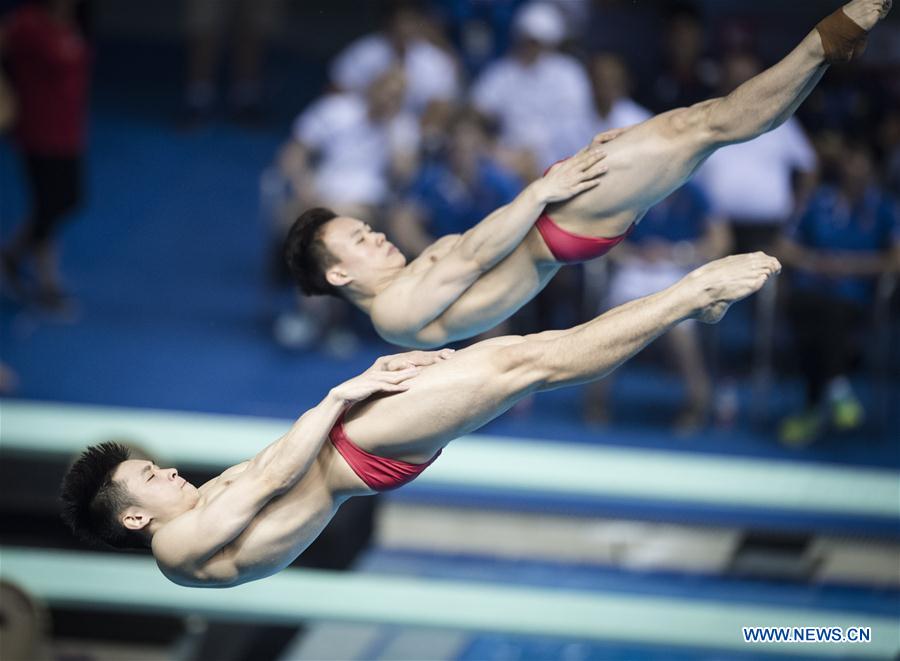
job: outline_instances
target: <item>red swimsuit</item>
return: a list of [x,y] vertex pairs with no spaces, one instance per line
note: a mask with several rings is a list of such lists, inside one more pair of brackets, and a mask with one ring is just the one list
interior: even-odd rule
[[385,491],[395,489],[406,484],[414,479],[441,455],[440,449],[427,463],[417,464],[376,456],[360,448],[351,441],[343,429],[343,415],[336,423],[329,434],[329,438],[334,446],[357,475],[365,482],[367,486],[375,491]]
[[[627,237],[633,229],[633,225],[622,235],[610,238],[589,237],[572,233],[558,226],[547,213],[542,213],[535,225],[551,253],[557,261],[570,264],[583,262],[602,256]],[[543,172],[545,176],[553,166],[552,165]],[[561,159],[558,163],[569,159]]]
[[634,224],[622,235],[611,238],[603,238],[589,237],[575,234],[561,228],[546,214],[542,214],[536,222],[535,226],[540,233],[546,245],[557,261],[571,264],[583,262],[596,258],[605,254],[629,235],[633,228]]

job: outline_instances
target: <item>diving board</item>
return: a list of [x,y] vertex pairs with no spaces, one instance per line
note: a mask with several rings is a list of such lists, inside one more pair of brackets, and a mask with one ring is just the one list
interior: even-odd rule
[[[668,508],[704,508],[732,517],[737,510],[753,511],[755,517],[781,517],[789,527],[804,516],[814,526],[828,527],[829,520],[885,528],[894,536],[900,535],[900,471],[686,453],[501,438],[475,434],[453,441],[435,464],[402,491],[404,499],[456,490],[478,493],[481,497],[514,493],[525,496],[588,502],[593,509],[604,504],[663,512]],[[73,455],[89,444],[115,439],[134,442],[146,448],[151,454],[180,467],[221,468],[248,458],[287,430],[291,421],[223,415],[32,402],[0,399],[0,447],[5,452]]]
[[[19,584],[52,606],[182,615],[199,614],[214,619],[293,624],[306,621],[347,621],[505,633],[541,635],[594,640],[637,641],[641,643],[816,657],[892,658],[900,652],[900,629],[895,618],[862,613],[683,598],[516,586],[500,584],[411,578],[402,576],[289,569],[267,579],[229,589],[184,588],[167,582],[150,557],[81,552],[2,548],[0,552],[0,576]],[[872,627],[870,643],[791,644],[745,644],[741,634],[742,626]]]

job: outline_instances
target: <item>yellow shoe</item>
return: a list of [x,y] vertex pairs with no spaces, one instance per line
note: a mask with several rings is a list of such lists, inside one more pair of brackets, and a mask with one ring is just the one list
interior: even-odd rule
[[823,429],[823,418],[818,409],[787,417],[780,425],[779,436],[781,442],[787,446],[796,447],[803,447],[817,440]]
[[832,404],[831,410],[832,422],[835,428],[842,431],[846,431],[858,428],[862,425],[865,419],[865,411],[859,400],[852,396],[840,400]]

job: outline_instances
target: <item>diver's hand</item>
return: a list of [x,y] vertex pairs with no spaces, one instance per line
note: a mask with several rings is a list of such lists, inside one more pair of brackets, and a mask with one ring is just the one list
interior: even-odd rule
[[553,165],[542,178],[531,184],[535,187],[539,202],[544,204],[566,200],[575,196],[598,185],[602,176],[607,172],[608,168],[602,161],[606,158],[606,152],[600,147],[596,145],[590,145],[580,151],[570,158]]
[[607,130],[596,134],[592,140],[592,145],[595,146],[612,141],[633,127],[624,127]]
[[421,367],[412,367],[396,370],[388,369],[383,359],[379,359],[367,370],[358,376],[342,383],[331,390],[330,395],[346,405],[362,401],[377,393],[392,394],[408,390],[411,380],[421,371]]
[[449,348],[436,351],[424,351],[418,350],[380,357],[376,363],[380,362],[387,370],[394,371],[406,369],[414,367],[422,367],[431,365],[449,358],[453,355],[454,350]]

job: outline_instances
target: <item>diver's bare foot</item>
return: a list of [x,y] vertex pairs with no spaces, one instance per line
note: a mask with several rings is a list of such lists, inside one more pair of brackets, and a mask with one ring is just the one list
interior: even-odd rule
[[855,23],[864,30],[869,31],[882,19],[886,17],[892,6],[892,0],[853,0],[842,7],[844,13]]
[[747,297],[762,288],[768,279],[781,271],[781,265],[778,260],[761,252],[746,254],[734,255],[711,262],[691,272],[682,281],[689,290],[698,307],[695,317],[705,323],[717,323],[733,303]]

